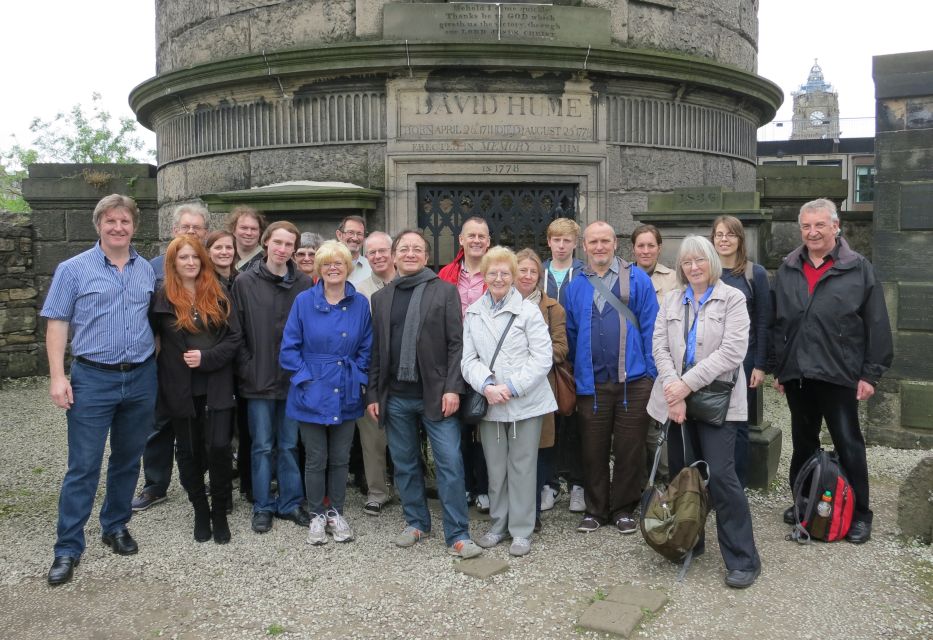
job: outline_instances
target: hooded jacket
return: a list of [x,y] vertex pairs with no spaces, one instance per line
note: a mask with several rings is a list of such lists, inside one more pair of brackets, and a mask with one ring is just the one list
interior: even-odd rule
[[241,396],[248,398],[281,400],[287,397],[289,386],[289,374],[279,366],[280,345],[286,322],[293,303],[299,294],[312,286],[311,279],[299,270],[291,260],[287,264],[287,271],[284,277],[275,276],[267,268],[265,262],[260,260],[238,275],[233,284],[232,295],[244,337],[237,359],[237,371],[240,382],[239,389]]
[[368,299],[349,282],[345,283],[345,297],[335,305],[325,299],[323,282],[319,281],[316,285],[298,295],[291,309],[282,340],[280,359],[281,367],[293,373],[287,399],[286,416],[302,422],[325,425],[329,424],[338,425],[362,416],[364,409],[363,386],[367,384],[372,341],[372,326]]
[[566,291],[570,282],[581,272],[585,265],[580,259],[573,258],[571,266],[560,287],[558,287],[556,281],[549,268],[552,263],[552,259],[548,258],[543,264],[543,268],[545,276],[544,289],[548,296],[556,300],[564,307],[566,300]]
[[774,317],[773,342],[776,359],[775,376],[781,384],[794,379],[808,378],[854,388],[861,379],[875,386],[893,361],[893,346],[889,320],[882,287],[870,262],[863,256],[852,250],[841,236],[830,254],[834,261],[817,283],[811,296],[803,269],[803,262],[807,257],[805,244],[788,254],[776,275],[774,285]]

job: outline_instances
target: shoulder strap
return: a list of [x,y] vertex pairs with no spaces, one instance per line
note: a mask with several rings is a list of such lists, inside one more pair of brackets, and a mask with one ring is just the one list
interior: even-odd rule
[[[637,318],[628,306],[613,293],[599,277],[594,274],[587,274],[587,278],[591,284],[608,303],[621,315],[625,318],[640,332],[640,325]],[[620,290],[623,277],[628,277],[628,274],[620,273]]]
[[747,259],[744,271],[744,276],[746,280],[753,295],[754,295],[754,290],[753,273],[754,263]]
[[517,314],[512,314],[506,326],[501,335],[489,366],[490,371],[492,371],[496,359],[500,351],[506,337],[509,331],[517,316]]

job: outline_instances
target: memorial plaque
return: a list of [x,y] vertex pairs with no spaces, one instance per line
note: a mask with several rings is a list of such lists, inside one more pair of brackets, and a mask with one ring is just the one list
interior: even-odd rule
[[540,4],[505,4],[474,2],[458,2],[446,4],[389,4],[384,7],[384,20],[383,37],[388,40],[471,41],[475,40],[508,42],[522,41],[600,46],[611,44],[609,10],[586,7],[569,7]]
[[933,182],[924,184],[901,184],[901,229],[906,230],[933,230]]
[[905,330],[912,330],[933,331],[933,288],[933,284],[902,284],[898,288],[898,313],[897,317],[898,329]]

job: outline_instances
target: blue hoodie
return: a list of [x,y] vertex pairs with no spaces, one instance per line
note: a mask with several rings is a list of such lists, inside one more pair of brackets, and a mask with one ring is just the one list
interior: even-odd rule
[[546,260],[543,264],[545,275],[545,291],[549,297],[556,299],[563,307],[565,300],[565,293],[569,284],[573,278],[580,274],[585,265],[581,260],[573,257],[571,266],[560,287],[558,287],[556,281],[549,269],[553,259]]

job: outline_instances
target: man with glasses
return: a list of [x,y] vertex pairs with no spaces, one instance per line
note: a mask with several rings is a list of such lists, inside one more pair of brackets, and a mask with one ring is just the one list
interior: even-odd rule
[[365,238],[365,221],[361,216],[351,215],[343,219],[336,231],[336,239],[345,245],[350,250],[353,262],[353,269],[348,278],[349,282],[355,285],[370,277],[372,273],[372,269],[366,257],[362,255],[361,251]]
[[[793,448],[789,478],[791,488],[801,467],[820,446],[820,431],[824,419],[836,451],[854,490],[855,502],[852,524],[846,538],[852,544],[862,544],[870,539],[873,514],[869,507],[869,482],[865,445],[859,422],[858,402],[871,398],[880,379],[893,361],[893,344],[883,290],[872,265],[865,257],[852,250],[839,233],[839,219],[834,202],[824,199],[818,199],[802,205],[798,219],[803,244],[788,255],[776,273],[774,287],[774,324],[773,343],[776,357],[775,388],[785,395],[790,410]],[[785,523],[794,524],[793,506],[784,512]]]
[[460,369],[462,353],[462,321],[456,288],[440,279],[426,266],[430,249],[427,241],[418,231],[408,230],[400,233],[393,243],[392,254],[399,277],[373,295],[373,345],[367,397],[369,415],[384,425],[393,462],[395,481],[407,525],[394,541],[400,547],[411,547],[431,532],[431,519],[427,504],[421,460],[421,427],[426,431],[433,452],[438,492],[442,506],[445,541],[450,554],[463,558],[478,556],[482,551],[469,537],[468,507],[464,491],[464,478],[460,452],[460,425],[456,415],[465,386]]
[[[142,511],[166,500],[167,492],[171,479],[174,460],[175,436],[170,419],[156,416],[155,429],[148,438],[143,455],[144,487],[140,493],[132,502],[132,511]],[[208,231],[208,211],[198,204],[183,204],[176,208],[173,214],[172,237],[176,238],[185,235],[194,236],[203,241]],[[149,261],[156,275],[156,290],[162,285],[164,277],[164,253]]]
[[[659,307],[650,278],[644,271],[616,256],[617,240],[614,229],[605,221],[596,221],[584,230],[584,246],[587,262],[582,274],[571,281],[566,294],[567,334],[574,371],[578,399],[586,511],[576,530],[587,534],[610,522],[623,534],[633,534],[637,528],[634,512],[640,498],[646,461],[646,438],[650,423],[647,406],[654,380],[657,376],[652,350],[654,324]],[[610,482],[610,452],[615,458]]]

